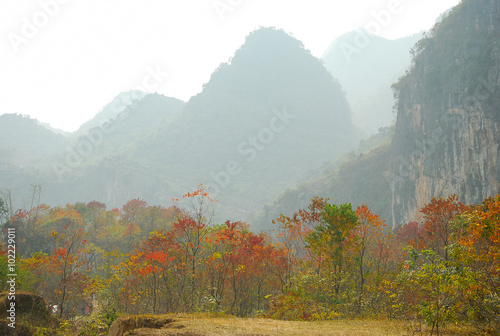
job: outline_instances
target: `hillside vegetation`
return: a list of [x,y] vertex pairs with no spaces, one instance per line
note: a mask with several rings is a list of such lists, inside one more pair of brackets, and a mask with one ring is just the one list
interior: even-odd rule
[[[500,220],[500,196],[485,199],[481,205],[464,205],[455,196],[433,200],[421,209],[424,219],[421,223],[412,222],[392,230],[365,205],[354,208],[348,203],[338,204],[316,197],[307,206],[289,217],[282,215],[274,220],[275,230],[268,234],[252,232],[245,222],[221,221],[214,216],[217,202],[201,187],[183,196],[187,207],[171,207],[151,206],[139,199],[131,200],[120,209],[107,210],[106,205],[98,202],[69,204],[54,208],[42,205],[27,211],[18,211],[5,225],[18,243],[17,288],[42,296],[49,305],[58,305],[58,318],[70,319],[84,316],[80,329],[94,330],[109,327],[118,314],[213,313],[297,321],[335,320],[352,318],[400,321],[407,325],[426,325],[431,333],[442,334],[455,324],[495,335],[499,327],[500,301],[497,294],[498,284]],[[7,290],[8,257],[4,245],[0,251],[1,290]]]

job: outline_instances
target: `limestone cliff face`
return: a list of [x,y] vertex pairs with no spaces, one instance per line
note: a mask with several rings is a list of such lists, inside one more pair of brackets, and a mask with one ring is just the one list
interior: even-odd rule
[[391,210],[393,223],[397,224],[420,219],[419,210],[435,196],[440,197],[457,194],[464,203],[479,203],[486,197],[500,193],[500,0],[474,0],[461,2],[432,32],[431,36],[422,40],[415,48],[412,68],[407,73],[394,87],[398,101],[398,115],[395,136],[391,147],[392,157],[390,168],[386,175],[391,188]]

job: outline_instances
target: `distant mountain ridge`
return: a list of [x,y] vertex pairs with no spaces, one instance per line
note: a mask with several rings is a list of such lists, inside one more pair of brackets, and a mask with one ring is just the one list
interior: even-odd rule
[[114,119],[127,108],[130,104],[136,100],[142,99],[147,93],[137,90],[130,90],[132,91],[123,92],[114,97],[112,101],[106,105],[92,118],[80,126],[78,130],[72,134],[78,137],[87,133],[93,128],[101,126],[103,123],[108,122]]
[[[250,34],[229,63],[221,64],[201,92],[186,103],[156,94],[149,94],[122,105],[124,93],[120,94],[92,120],[83,125],[72,140],[65,142],[62,150],[54,154],[29,174],[27,179],[43,185],[43,201],[52,204],[95,200],[104,202],[111,207],[122,205],[131,198],[141,197],[151,203],[164,203],[195,188],[201,182],[212,188],[215,197],[219,199],[224,216],[241,220],[270,201],[313,169],[318,169],[322,163],[349,151],[357,145],[358,133],[352,123],[348,104],[337,82],[318,59],[305,50],[301,42],[278,29],[262,28]],[[0,177],[0,188],[13,187],[9,180]]]
[[322,57],[327,68],[340,83],[352,108],[354,124],[367,134],[375,134],[379,128],[389,126],[395,122],[395,116],[393,112],[394,99],[391,85],[403,75],[411,62],[410,50],[423,35],[418,34],[394,40],[388,40],[360,29],[345,34],[335,40],[329,47]]
[[[432,198],[457,193],[464,203],[472,204],[500,191],[500,140],[498,80],[499,66],[497,42],[500,19],[499,0],[466,0],[445,16],[430,33],[412,48],[413,60],[409,69],[394,86],[397,105],[397,123],[395,128],[382,128],[362,145],[364,149],[348,154],[358,143],[359,133],[353,124],[348,102],[339,83],[319,60],[310,55],[299,41],[277,29],[265,28],[253,32],[228,63],[221,64],[201,92],[186,103],[157,94],[149,94],[128,104],[107,121],[106,132],[88,154],[59,181],[51,168],[56,161],[64,165],[68,155],[83,147],[89,133],[83,133],[71,142],[61,135],[54,134],[34,121],[18,116],[0,116],[1,145],[18,140],[10,129],[16,129],[53,145],[34,150],[28,141],[25,147],[4,147],[26,158],[30,150],[39,151],[36,166],[27,161],[27,167],[5,155],[0,163],[0,187],[29,190],[29,184],[42,184],[44,201],[51,204],[97,200],[112,206],[121,206],[131,198],[140,197],[151,203],[168,204],[170,198],[194,189],[200,181],[212,188],[219,200],[225,218],[248,219],[260,229],[269,229],[271,219],[282,213],[289,214],[306,205],[311,196],[325,197],[336,203],[350,202],[356,205],[364,203],[394,226],[419,218],[418,210]],[[373,82],[382,83],[389,74],[382,71]],[[285,192],[306,177],[317,176],[319,176]],[[264,210],[257,218],[251,216],[265,205]],[[370,84],[366,81],[359,85],[360,92]],[[376,47],[385,43],[375,39],[371,42]],[[367,50],[361,57],[378,54]],[[412,43],[408,37],[405,48]]]
[[332,78],[321,62],[305,50],[301,42],[278,29],[262,28],[250,34],[229,63],[222,64],[213,74],[201,93],[189,100],[179,118],[163,128],[152,142],[140,148],[139,152],[144,161],[150,162],[160,171],[168,164],[171,176],[181,176],[186,173],[189,178],[183,178],[183,184],[193,187],[200,182],[207,184],[228,207],[235,209],[255,209],[277,196],[280,191],[301,178],[308,170],[319,166],[324,162],[350,150],[357,145],[357,132],[352,124],[349,107],[336,80]]
[[23,116],[18,114],[4,114],[0,116],[0,161],[22,166],[30,164],[42,159],[46,156],[60,152],[64,147],[66,140],[64,136],[46,128],[47,127],[41,125],[38,121],[27,116]]
[[288,215],[306,206],[311,196],[322,196],[336,203],[351,202],[355,207],[364,203],[391,225],[395,226],[422,219],[422,214],[418,211],[434,197],[445,197],[456,194],[464,204],[477,204],[486,198],[500,193],[500,78],[500,52],[498,46],[500,31],[500,0],[464,0],[445,15],[429,33],[414,46],[411,67],[394,85],[397,101],[397,122],[387,142],[367,153],[355,155],[338,167],[326,170],[319,177],[303,183],[281,195],[276,201],[265,206],[256,221],[259,228],[269,228],[270,222],[281,213]]

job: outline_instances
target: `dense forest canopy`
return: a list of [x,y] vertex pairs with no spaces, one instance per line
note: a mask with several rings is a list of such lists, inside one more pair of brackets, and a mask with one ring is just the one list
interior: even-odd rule
[[[95,304],[101,317],[114,313],[223,312],[240,316],[264,316],[281,319],[312,320],[345,317],[397,318],[420,321],[438,332],[452,322],[470,323],[480,330],[498,330],[499,301],[498,296],[500,257],[500,200],[499,196],[486,199],[481,205],[466,205],[459,202],[456,196],[434,199],[421,210],[425,220],[421,223],[411,222],[392,230],[364,204],[354,209],[350,203],[335,204],[324,198],[313,198],[308,206],[289,217],[282,215],[274,220],[274,230],[268,234],[252,232],[245,222],[222,221],[216,219],[217,202],[201,184],[198,189],[182,197],[190,204],[187,208],[152,206],[139,199],[131,200],[120,209],[108,209],[105,204],[97,202],[68,204],[64,207],[37,206],[30,210],[16,212],[3,226],[15,235],[19,289],[41,294],[49,305],[58,304],[60,317],[90,314],[88,307]],[[1,276],[7,276],[7,255],[4,248],[0,254]],[[2,280],[1,289],[7,289],[7,282]]]

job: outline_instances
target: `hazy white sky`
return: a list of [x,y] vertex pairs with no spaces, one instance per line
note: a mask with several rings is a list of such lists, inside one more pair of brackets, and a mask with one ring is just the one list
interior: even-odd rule
[[139,87],[187,101],[192,96],[199,92],[219,64],[228,60],[243,43],[246,35],[260,26],[272,26],[282,28],[303,42],[313,55],[320,57],[335,38],[358,27],[378,27],[379,35],[389,38],[398,38],[431,28],[439,14],[461,1],[457,0],[206,0],[0,0],[0,114],[9,113],[25,114],[58,128],[73,131],[93,116],[118,93]]

